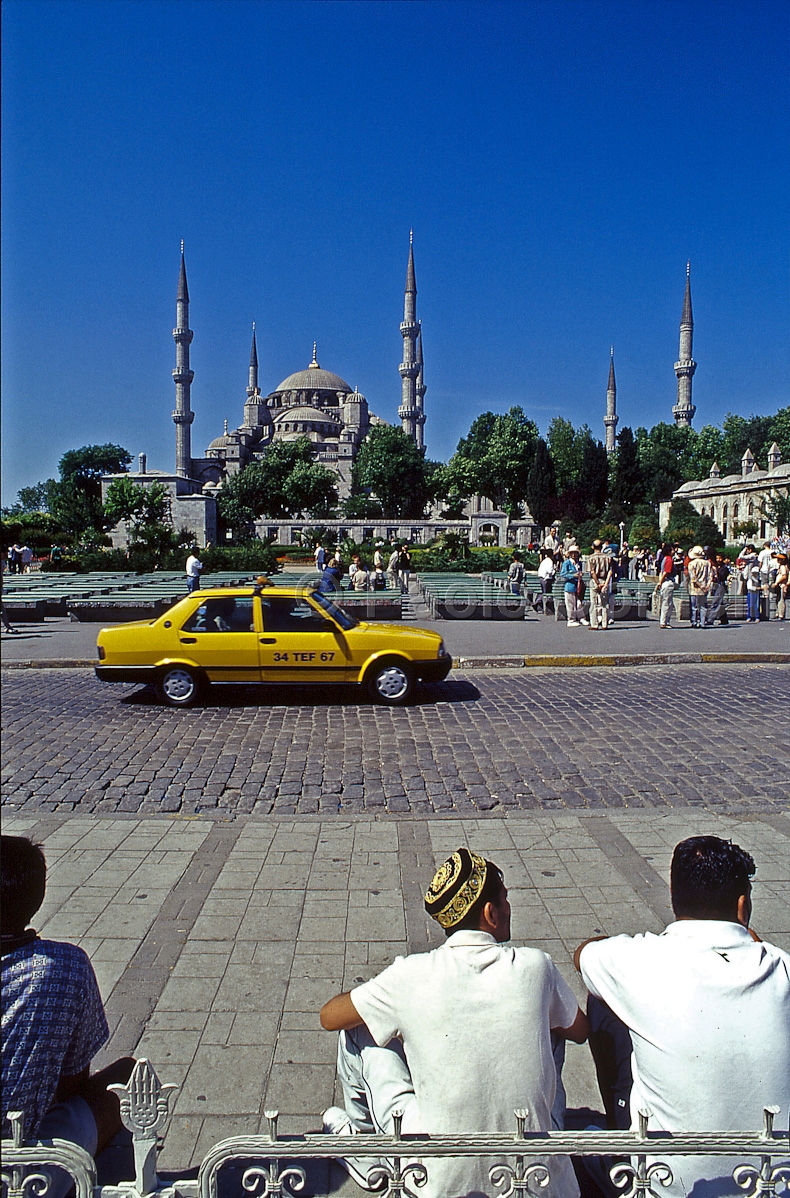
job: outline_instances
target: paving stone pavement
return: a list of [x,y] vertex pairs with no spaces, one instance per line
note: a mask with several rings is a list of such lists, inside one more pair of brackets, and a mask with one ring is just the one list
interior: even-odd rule
[[[592,934],[660,930],[668,919],[667,879],[672,846],[686,835],[706,832],[732,838],[752,852],[757,863],[754,924],[763,937],[790,950],[790,817],[782,813],[733,816],[686,810],[517,812],[504,819],[313,817],[300,820],[242,817],[230,824],[204,819],[5,814],[4,831],[32,836],[42,842],[49,862],[48,896],[36,925],[44,935],[80,942],[94,961],[113,1035],[97,1064],[126,1051],[148,1056],[164,1080],[178,1084],[160,1164],[167,1169],[186,1170],[220,1138],[263,1130],[265,1109],[278,1108],[284,1133],[318,1129],[321,1111],[335,1100],[335,1036],[320,1030],[317,1011],[329,996],[377,973],[398,954],[428,949],[440,942],[439,930],[422,911],[421,895],[437,864],[462,843],[493,859],[504,869],[512,903],[515,944],[530,943],[550,953],[582,1002],[585,995],[570,960],[574,945]],[[600,1109],[588,1047],[569,1045],[564,1077],[571,1109]],[[358,1192],[339,1170],[327,1167],[308,1192]]]
[[415,705],[398,710],[371,705],[354,690],[317,692],[216,688],[205,706],[185,711],[160,708],[147,688],[99,684],[88,670],[4,671],[4,803],[7,811],[141,815],[178,814],[227,820],[239,815],[471,815],[526,810],[699,807],[728,812],[784,810],[788,804],[788,774],[790,670],[785,666],[752,664],[597,670],[453,673],[446,683],[424,688]]

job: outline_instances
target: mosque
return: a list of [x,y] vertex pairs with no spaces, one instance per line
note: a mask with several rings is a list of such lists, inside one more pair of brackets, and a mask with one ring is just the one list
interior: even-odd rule
[[[188,530],[198,544],[216,543],[218,529],[216,496],[224,481],[263,456],[272,442],[307,437],[315,446],[315,459],[336,474],[341,501],[351,493],[352,468],[359,448],[373,427],[389,423],[370,411],[366,397],[337,374],[319,366],[316,342],[308,366],[289,375],[268,395],[261,394],[256,335],[253,327],[247,389],[241,424],[231,431],[226,420],[224,432],[209,443],[203,457],[192,457],[191,426],[195,417],[191,407],[191,386],[194,376],[190,363],[189,293],[182,241],[173,336],[176,345],[175,404],[172,416],[176,432],[175,473],[147,469],[146,454],[139,454],[139,468],[129,475],[137,483],[161,482],[169,492],[171,520],[175,528]],[[392,522],[357,528],[357,521],[323,521],[337,526],[338,538],[348,534],[361,541],[376,536],[424,542],[449,529],[467,534],[474,545],[482,539],[501,544],[525,545],[541,533],[527,511],[523,520],[512,520],[483,496],[471,496],[463,520],[447,521],[437,511],[430,519],[410,522],[408,527]],[[401,400],[398,413],[403,431],[424,451],[425,395],[422,324],[418,318],[413,238],[410,234],[402,321],[398,330],[402,339]],[[692,356],[693,322],[689,263],[687,267],[678,358],[673,367],[677,378],[677,401],[671,411],[679,427],[691,427],[696,410],[692,402],[692,381],[697,365]],[[616,451],[617,410],[614,354],[611,350],[604,423],[606,452]],[[292,544],[310,521],[260,521],[256,525],[259,535]],[[111,535],[115,545],[126,544],[126,530],[120,524]],[[103,491],[118,476],[104,476]]]

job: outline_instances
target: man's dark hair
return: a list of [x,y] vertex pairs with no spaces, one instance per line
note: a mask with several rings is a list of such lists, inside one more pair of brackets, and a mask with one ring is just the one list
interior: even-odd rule
[[736,921],[738,900],[741,895],[749,895],[751,887],[750,879],[755,873],[755,864],[751,855],[734,843],[712,836],[695,836],[680,842],[675,848],[671,865],[670,882],[672,905],[677,918],[714,919]]
[[4,835],[0,838],[0,893],[2,900],[3,928],[7,931],[22,931],[41,906],[44,898],[46,882],[46,860],[40,846],[23,837]]
[[449,936],[459,930],[478,930],[484,905],[489,902],[498,903],[504,890],[504,876],[501,870],[492,862],[486,859],[486,880],[479,895],[463,919],[449,928],[445,929],[445,935]]

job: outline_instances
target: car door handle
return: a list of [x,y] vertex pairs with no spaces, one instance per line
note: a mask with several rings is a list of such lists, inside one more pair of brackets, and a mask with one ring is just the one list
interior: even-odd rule
[[276,644],[277,642],[276,638],[270,637],[260,637],[260,643],[265,644]]
[[191,637],[180,637],[181,643],[188,644],[192,644],[197,643],[197,638]]

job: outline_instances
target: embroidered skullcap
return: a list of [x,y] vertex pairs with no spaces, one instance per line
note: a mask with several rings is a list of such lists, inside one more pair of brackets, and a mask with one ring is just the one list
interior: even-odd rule
[[461,848],[439,867],[425,895],[424,903],[426,911],[446,930],[462,921],[482,892],[486,880],[487,865],[484,859],[465,848]]

